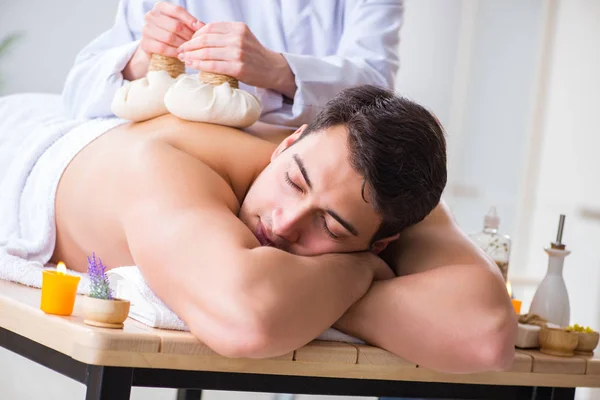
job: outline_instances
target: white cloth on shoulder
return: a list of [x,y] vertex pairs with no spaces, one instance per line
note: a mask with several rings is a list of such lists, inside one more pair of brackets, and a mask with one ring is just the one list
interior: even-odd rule
[[[0,98],[0,279],[40,288],[43,268],[56,268],[49,262],[54,250],[56,237],[55,214],[55,200],[58,183],[68,164],[85,146],[112,128],[127,121],[120,119],[69,120],[64,115],[60,98],[56,95],[38,94],[20,94]],[[132,300],[130,317],[152,327],[177,330],[188,330],[183,321],[172,312],[149,288],[136,266],[114,268],[109,274],[117,296]],[[334,329],[328,329],[318,339],[359,343],[360,341]],[[69,269],[68,273],[81,276],[78,292],[85,295],[89,290],[89,280],[86,274],[79,274]]]

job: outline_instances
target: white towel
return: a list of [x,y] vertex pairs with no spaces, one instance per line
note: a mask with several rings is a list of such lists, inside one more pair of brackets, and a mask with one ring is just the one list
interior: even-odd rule
[[131,303],[129,317],[139,321],[149,326],[158,328],[185,331],[189,330],[183,321],[161,300],[154,293],[147,284],[137,267],[120,267],[108,271],[109,280],[115,296],[119,298],[129,300]]
[[[110,270],[107,274],[116,297],[124,299],[130,300],[131,304],[129,316],[147,325],[158,328],[186,331],[189,330],[183,321],[159,299],[149,287],[137,267],[120,267]],[[350,342],[351,343],[365,343],[359,339],[355,338],[333,328],[330,328],[318,337],[319,340]]]
[[[26,94],[0,98],[0,279],[7,280],[40,288],[43,268],[56,268],[48,263],[54,250],[56,236],[55,219],[55,196],[60,177],[75,155],[89,143],[108,130],[126,121],[118,119],[100,119],[89,121],[75,121],[64,118],[60,95]],[[188,330],[184,323],[153,293],[144,280],[137,267],[122,267],[109,271],[118,296],[132,301],[130,317],[150,326],[165,329]],[[322,334],[319,339],[358,343],[362,342],[332,328]],[[84,294],[89,292],[89,280],[87,275],[69,271],[68,273],[82,276],[77,292]]]
[[[0,279],[13,281],[36,287],[41,287],[41,270],[50,259],[54,249],[56,236],[54,207],[56,190],[63,171],[76,154],[93,140],[113,127],[126,121],[115,119],[101,119],[89,121],[76,121],[67,119],[63,113],[60,96],[44,94],[21,94],[0,98]],[[87,291],[87,280],[78,285],[82,294]]]

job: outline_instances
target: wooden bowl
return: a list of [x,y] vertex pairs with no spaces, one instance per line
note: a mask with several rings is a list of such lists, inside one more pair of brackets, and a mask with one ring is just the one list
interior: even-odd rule
[[116,298],[111,300],[100,299],[87,296],[84,296],[83,301],[83,311],[84,323],[89,325],[101,327],[118,329],[124,326],[123,322],[127,319],[130,308],[130,301]]
[[593,332],[589,333],[583,332],[575,332],[578,337],[578,344],[575,350],[576,354],[589,355],[593,355],[593,352],[599,343],[600,335],[598,332]]
[[551,355],[567,357],[573,355],[579,340],[579,336],[574,332],[559,328],[554,328],[542,327],[539,334],[540,352]]

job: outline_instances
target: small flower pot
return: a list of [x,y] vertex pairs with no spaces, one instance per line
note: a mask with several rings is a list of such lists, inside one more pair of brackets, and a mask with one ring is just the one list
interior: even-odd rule
[[123,322],[127,319],[130,308],[130,303],[128,300],[116,299],[107,300],[86,296],[83,299],[83,307],[84,323],[90,325],[100,327],[118,329],[123,328]]
[[575,350],[576,354],[592,356],[599,342],[600,336],[598,332],[576,332],[579,338],[578,344]]

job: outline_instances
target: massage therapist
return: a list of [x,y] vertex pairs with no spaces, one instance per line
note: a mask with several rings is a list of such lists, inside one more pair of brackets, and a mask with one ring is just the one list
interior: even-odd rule
[[199,0],[160,2],[137,0],[120,0],[114,26],[86,46],[78,55],[65,83],[63,98],[68,113],[74,118],[112,117],[111,104],[115,92],[125,83],[145,76],[152,53],[179,58],[186,63],[187,74],[198,70],[232,76],[240,81],[240,87],[255,95],[262,104],[261,121],[275,125],[299,126],[312,120],[327,101],[344,88],[361,84],[371,84],[392,88],[399,65],[398,49],[404,9],[403,0],[227,0],[211,1]]

